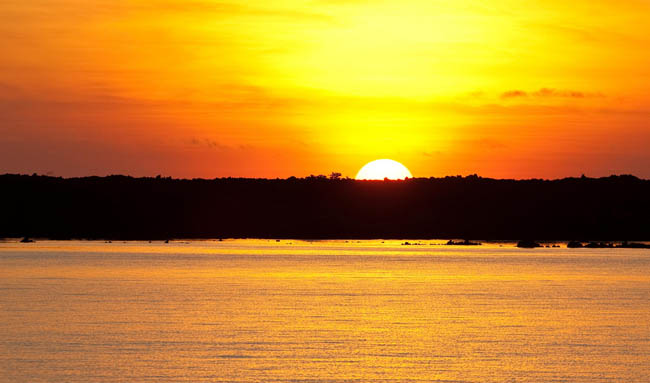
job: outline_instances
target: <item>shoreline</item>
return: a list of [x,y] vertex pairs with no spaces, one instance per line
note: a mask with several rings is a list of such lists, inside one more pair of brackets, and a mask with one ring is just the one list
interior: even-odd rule
[[[107,244],[116,243],[149,243],[166,244],[198,242],[210,242],[215,243],[239,241],[266,241],[280,243],[290,241],[294,241],[310,243],[327,242],[351,243],[380,242],[390,242],[394,245],[424,247],[432,246],[477,247],[484,245],[509,245],[520,248],[562,248],[595,249],[599,248],[610,249],[624,249],[628,248],[635,249],[650,249],[650,240],[619,241],[605,241],[545,240],[527,241],[517,240],[469,240],[465,242],[444,238],[317,238],[267,238],[253,237],[231,238],[178,238],[154,239],[132,238],[128,239],[120,238],[70,238],[62,239],[58,238],[18,237],[9,238],[0,238],[0,243],[20,243],[26,245],[30,243],[49,242],[102,242]],[[531,242],[532,246],[524,245]]]

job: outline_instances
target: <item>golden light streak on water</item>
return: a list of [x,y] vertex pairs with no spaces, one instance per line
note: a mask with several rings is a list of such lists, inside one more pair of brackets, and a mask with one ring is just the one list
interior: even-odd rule
[[439,241],[422,241],[423,246],[401,246],[398,241],[326,242],[245,240],[160,243],[41,242],[32,244],[0,243],[0,382],[347,382],[351,381],[386,382],[646,382],[650,380],[650,251],[629,249],[546,249],[520,250],[506,244],[471,248],[441,246]]

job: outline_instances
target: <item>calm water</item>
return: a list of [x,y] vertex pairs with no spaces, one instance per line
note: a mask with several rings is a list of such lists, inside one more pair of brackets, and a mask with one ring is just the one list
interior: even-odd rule
[[438,246],[400,246],[398,242],[372,242],[228,241],[221,242],[163,243],[41,242],[30,244],[0,243],[0,382],[352,382],[650,382],[650,250],[620,249],[549,249],[519,250],[510,245],[473,248]]

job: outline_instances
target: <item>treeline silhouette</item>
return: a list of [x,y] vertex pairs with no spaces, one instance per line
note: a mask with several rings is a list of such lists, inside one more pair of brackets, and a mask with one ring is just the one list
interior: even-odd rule
[[650,240],[650,181],[627,175],[602,178],[569,178],[558,180],[496,180],[476,176],[417,179],[402,181],[355,181],[334,175],[330,178],[322,176],[299,179],[205,179],[137,178],[125,176],[92,177],[67,179],[47,176],[0,175],[0,190],[3,206],[0,222],[0,237],[115,239],[227,238],[257,237],[262,238],[437,238],[575,240]]

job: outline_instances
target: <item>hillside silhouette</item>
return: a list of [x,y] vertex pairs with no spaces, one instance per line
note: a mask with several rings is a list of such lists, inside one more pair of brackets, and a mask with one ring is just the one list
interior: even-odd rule
[[569,178],[558,180],[496,180],[476,176],[417,179],[402,181],[357,181],[348,179],[320,177],[277,179],[238,179],[232,178],[183,180],[167,178],[136,178],[125,176],[92,177],[67,179],[47,176],[1,175],[0,190],[4,206],[0,223],[0,237],[115,239],[232,238],[252,237],[265,238],[437,238],[575,240],[650,240],[650,181],[627,175],[602,178]]

